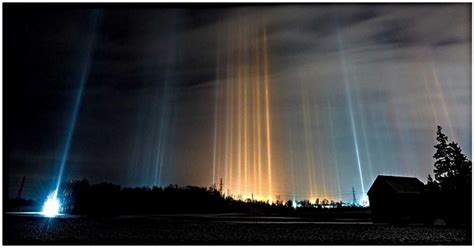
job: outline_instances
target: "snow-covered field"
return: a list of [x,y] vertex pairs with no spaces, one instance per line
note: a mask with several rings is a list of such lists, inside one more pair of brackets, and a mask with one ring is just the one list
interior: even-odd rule
[[471,244],[471,231],[466,228],[411,226],[374,225],[369,222],[332,222],[320,223],[305,219],[276,217],[256,218],[245,216],[210,215],[144,216],[128,216],[102,220],[83,218],[55,218],[51,219],[34,216],[22,216],[5,214],[4,219],[4,244],[151,244],[299,244]]

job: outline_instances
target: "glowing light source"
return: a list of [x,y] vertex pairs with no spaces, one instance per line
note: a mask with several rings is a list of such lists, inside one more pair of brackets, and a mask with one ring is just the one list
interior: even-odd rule
[[48,196],[43,206],[42,212],[42,216],[43,215],[50,218],[57,216],[60,212],[61,205],[59,200],[57,197],[57,191],[54,191]]
[[369,201],[366,195],[364,195],[361,200],[360,199],[359,205],[363,207],[368,207],[369,205]]

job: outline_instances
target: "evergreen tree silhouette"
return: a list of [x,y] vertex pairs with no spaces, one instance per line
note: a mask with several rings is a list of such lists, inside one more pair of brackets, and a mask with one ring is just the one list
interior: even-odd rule
[[450,147],[448,144],[448,138],[442,131],[442,127],[437,125],[437,138],[438,144],[435,145],[436,151],[433,157],[436,159],[434,166],[434,173],[436,181],[440,184],[441,188],[442,187],[450,183],[448,182],[452,177],[452,158],[451,160],[452,152]]
[[469,223],[471,219],[471,199],[472,163],[462,151],[458,143],[448,141],[448,137],[442,132],[442,126],[437,126],[437,138],[438,143],[435,145],[436,151],[433,156],[436,160],[434,164],[434,175],[435,179],[428,175],[427,189],[431,198],[431,203],[438,202],[439,206],[435,211],[435,215],[444,217],[450,222],[454,224],[463,223]]
[[448,143],[448,138],[442,131],[442,126],[437,126],[437,138],[438,144],[435,145],[436,151],[433,157],[436,159],[434,166],[434,174],[436,181],[433,180],[429,174],[427,183],[434,187],[434,183],[438,184],[441,190],[446,191],[451,191],[460,190],[470,186],[472,166],[471,161],[467,159],[466,155],[462,153],[462,150],[456,141]]

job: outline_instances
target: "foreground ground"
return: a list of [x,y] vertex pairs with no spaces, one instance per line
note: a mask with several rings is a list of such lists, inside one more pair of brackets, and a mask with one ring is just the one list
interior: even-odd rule
[[278,244],[426,244],[471,244],[471,231],[465,228],[375,225],[369,222],[340,220],[333,222],[318,222],[306,219],[282,217],[256,217],[237,215],[217,215],[125,216],[102,220],[69,217],[48,219],[36,216],[23,216],[4,214],[4,244],[108,244],[112,245],[131,244]]

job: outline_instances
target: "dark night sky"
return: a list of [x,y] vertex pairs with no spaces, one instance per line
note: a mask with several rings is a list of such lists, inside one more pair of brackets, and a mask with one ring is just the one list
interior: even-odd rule
[[[449,137],[457,141],[471,159],[471,4],[388,4],[224,5],[145,4],[141,5],[101,4],[7,4],[3,4],[4,36],[3,46],[4,166],[9,194],[15,194],[22,176],[27,176],[26,197],[43,197],[56,180],[81,76],[89,68],[64,173],[64,180],[86,178],[94,182],[108,181],[124,185],[152,185],[160,148],[164,155],[159,185],[171,184],[208,186],[212,183],[213,143],[214,124],[220,126],[230,115],[220,108],[215,114],[215,91],[234,68],[224,58],[234,57],[240,48],[252,57],[250,40],[260,37],[255,28],[264,17],[268,45],[271,122],[274,160],[274,195],[302,198],[318,195],[346,200],[353,185],[359,193],[367,190],[377,174],[417,176],[423,181],[432,170],[436,124],[442,125]],[[307,168],[314,172],[314,189],[307,181]],[[292,173],[298,182],[296,186],[288,180],[290,160]],[[244,38],[243,48],[235,45],[235,37]],[[218,106],[224,106],[226,94],[218,96]],[[239,62],[252,68],[245,58]],[[302,105],[303,94],[308,103]],[[217,166],[223,167],[221,158]],[[219,140],[226,138],[219,133]]]

